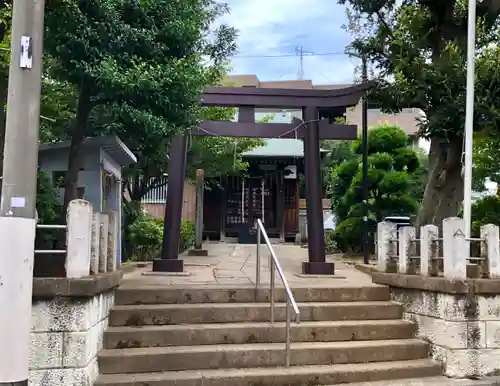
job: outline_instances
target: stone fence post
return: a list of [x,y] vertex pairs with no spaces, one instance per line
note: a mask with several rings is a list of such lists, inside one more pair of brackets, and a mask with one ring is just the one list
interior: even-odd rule
[[116,270],[117,266],[118,242],[118,232],[120,231],[119,216],[118,212],[113,211],[108,214],[109,218],[108,239],[106,262],[107,272],[112,272]]
[[399,249],[398,253],[399,261],[398,268],[398,272],[402,274],[408,274],[408,272],[411,262],[410,263],[411,252],[413,248],[413,243],[415,239],[415,228],[410,226],[404,226],[399,229],[398,248]]
[[437,226],[433,225],[426,225],[421,227],[420,236],[420,274],[424,276],[431,276],[431,267],[437,263],[434,259],[438,258],[437,254],[438,249],[435,241],[439,238],[439,230]]
[[67,252],[65,265],[67,278],[81,278],[90,274],[91,254],[92,226],[92,203],[79,199],[74,200],[69,203],[66,216],[67,224]]
[[500,243],[499,226],[491,224],[488,224],[481,227],[481,238],[484,239],[484,243],[482,243],[482,248],[487,249],[481,255],[486,257],[487,262],[486,266],[488,270],[488,278],[500,278],[500,248],[499,241]]
[[91,258],[90,273],[94,275],[99,274],[99,264],[100,242],[100,213],[93,213],[92,222],[92,230],[91,253]]
[[109,215],[104,213],[100,213],[100,231],[99,254],[99,261],[98,268],[101,273],[107,272],[107,264],[109,232],[109,228],[110,222]]
[[470,253],[470,248],[468,240],[466,239],[465,232],[464,220],[460,218],[452,217],[443,220],[443,273],[445,278],[456,280],[465,280],[467,277],[467,264]]
[[381,272],[386,272],[388,264],[390,258],[391,246],[391,241],[393,224],[389,222],[379,222],[377,225],[377,269]]

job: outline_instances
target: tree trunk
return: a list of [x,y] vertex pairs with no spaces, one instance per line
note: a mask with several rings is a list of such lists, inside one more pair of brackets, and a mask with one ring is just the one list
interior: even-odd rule
[[78,173],[82,166],[82,145],[87,132],[88,120],[92,106],[91,107],[89,88],[85,85],[81,85],[79,92],[75,122],[71,135],[71,141],[68,158],[68,166],[64,185],[65,189],[64,198],[63,217],[65,215],[69,202],[77,198]]
[[462,149],[462,138],[457,138],[444,146],[438,138],[432,138],[429,155],[429,172],[422,205],[417,218],[417,227],[429,224],[433,224],[441,227],[444,218],[457,216],[463,200],[463,182],[461,161]]

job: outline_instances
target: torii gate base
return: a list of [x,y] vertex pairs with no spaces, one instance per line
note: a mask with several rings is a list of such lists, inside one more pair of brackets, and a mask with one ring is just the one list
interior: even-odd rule
[[[319,120],[319,108],[328,109],[333,116],[343,115],[346,108],[356,105],[365,91],[372,86],[368,83],[361,85],[335,90],[234,88],[218,87],[210,87],[205,90],[202,103],[206,106],[239,106],[238,122],[222,122],[204,121],[199,129],[193,131],[193,135],[214,135],[240,137],[287,138],[303,138],[305,164],[308,243],[309,260],[302,263],[302,273],[313,275],[333,275],[335,271],[334,263],[326,262],[322,208],[322,189],[320,165],[320,139],[357,139],[357,125],[348,125],[330,124],[328,119]],[[178,259],[179,242],[184,182],[186,167],[187,137],[183,135],[177,135],[172,142],[169,168],[168,197],[165,214],[162,258],[153,262],[153,272],[183,272],[183,260]],[[275,124],[255,123],[255,107],[301,108],[303,112],[303,122],[299,125],[296,120],[290,124]],[[248,218],[249,223],[253,224],[254,218]]]

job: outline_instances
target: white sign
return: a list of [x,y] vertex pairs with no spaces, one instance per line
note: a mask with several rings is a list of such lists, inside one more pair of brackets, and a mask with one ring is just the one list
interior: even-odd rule
[[27,36],[22,36],[21,39],[20,65],[21,68],[31,69],[32,67],[32,38]]

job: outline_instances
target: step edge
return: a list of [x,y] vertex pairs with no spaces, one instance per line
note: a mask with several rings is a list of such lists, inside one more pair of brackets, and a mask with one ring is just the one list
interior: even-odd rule
[[[244,350],[256,352],[263,351],[284,351],[283,343],[249,343],[245,344],[225,344],[182,346],[170,346],[144,347],[117,349],[102,349],[98,356],[108,358],[145,356],[162,355],[192,354],[207,353],[232,352],[236,353]],[[367,340],[352,341],[314,342],[291,342],[291,350],[301,351],[306,350],[339,350],[356,348],[359,349],[376,347],[385,348],[390,348],[396,346],[404,346],[408,347],[419,346],[429,346],[429,342],[416,338],[403,338],[401,339]],[[315,347],[300,347],[310,345]]]

